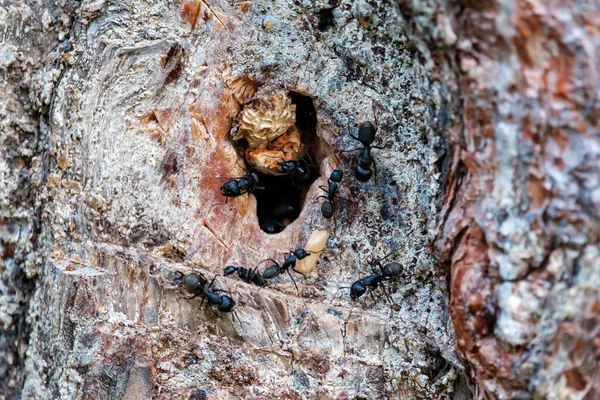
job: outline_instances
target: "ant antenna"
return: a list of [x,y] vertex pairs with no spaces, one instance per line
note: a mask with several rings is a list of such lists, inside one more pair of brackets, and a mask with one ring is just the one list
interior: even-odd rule
[[[349,121],[348,123],[347,121],[346,126],[349,136],[358,141],[358,136],[353,135],[349,125],[348,126]],[[347,152],[359,150],[361,148],[355,148],[357,149],[347,150],[342,150],[342,152]]]
[[186,276],[185,275],[183,272],[179,271],[175,271],[176,278],[178,279],[182,279]]
[[330,304],[332,304],[334,299],[336,299],[337,295],[340,291],[340,290],[345,289],[349,289],[352,287],[338,287],[337,291],[336,292],[330,301]]
[[244,164],[240,164],[239,160],[236,160],[236,165],[240,167],[247,173],[249,172],[245,164],[244,162]]
[[389,253],[382,258],[373,260],[369,263],[371,266],[375,265],[379,265],[381,269],[382,265],[381,262],[391,256],[399,252],[399,250],[397,250]]
[[[241,321],[237,315],[237,312],[234,310],[231,311],[232,316],[232,320],[233,322],[236,318],[241,328],[243,328],[243,325]],[[216,290],[216,292],[225,292],[229,294],[233,302],[233,292],[232,294],[231,290],[223,291],[225,290]],[[237,294],[237,291],[236,292]]]

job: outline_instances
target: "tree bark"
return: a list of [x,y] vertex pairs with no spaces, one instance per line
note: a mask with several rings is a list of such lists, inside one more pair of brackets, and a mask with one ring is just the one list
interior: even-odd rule
[[[600,6],[595,2],[475,1],[257,1],[61,2],[25,2],[2,5],[3,36],[0,59],[3,92],[0,149],[0,398],[252,399],[445,398],[598,398],[600,267],[597,261],[599,214],[598,66]],[[262,135],[259,120],[277,124],[281,109],[274,97],[311,98],[317,115],[316,135],[309,143],[320,176],[306,189],[299,217],[278,234],[266,234],[259,226],[257,192],[223,201],[220,181],[243,175],[243,157],[234,139],[246,129]],[[328,229],[329,239],[316,267],[295,285],[285,273],[262,289],[221,274],[226,264],[265,268],[267,257],[281,262],[286,252],[303,247],[316,229]],[[236,301],[235,313],[215,315],[200,299],[186,299],[179,274],[204,274]],[[373,272],[368,262],[386,257],[405,266],[403,275],[355,302],[344,287]],[[374,177],[365,183],[355,179],[357,125],[365,120],[377,124]],[[350,201],[336,201],[335,220],[321,217],[321,188],[335,167],[345,171],[339,194]]]

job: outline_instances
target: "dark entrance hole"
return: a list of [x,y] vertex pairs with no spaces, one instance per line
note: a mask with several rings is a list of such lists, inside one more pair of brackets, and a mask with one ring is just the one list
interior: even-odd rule
[[324,9],[320,11],[319,10],[318,16],[319,14],[319,22],[317,27],[320,32],[325,32],[329,30],[334,24],[333,8],[328,8],[330,9]]
[[296,127],[301,132],[302,156],[300,162],[306,164],[308,173],[300,178],[296,175],[273,175],[259,174],[259,185],[265,189],[253,191],[257,201],[257,214],[260,226],[263,231],[273,234],[280,232],[298,217],[303,207],[308,189],[319,175],[319,165],[324,157],[322,150],[321,141],[316,134],[317,116],[313,102],[311,98],[295,92],[288,93],[296,107]]

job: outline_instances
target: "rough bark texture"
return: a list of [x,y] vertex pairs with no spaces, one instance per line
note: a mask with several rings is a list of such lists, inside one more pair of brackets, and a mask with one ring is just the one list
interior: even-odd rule
[[[595,2],[477,1],[258,1],[102,2],[8,2],[0,10],[4,26],[0,62],[4,98],[0,105],[0,393],[7,398],[455,398],[598,398],[598,382],[600,287],[598,216],[600,208],[598,118],[599,5]],[[243,174],[231,138],[240,112],[253,97],[279,88],[312,97],[317,113],[321,177],[311,186],[299,218],[278,235],[268,235],[259,229],[255,198],[248,194],[223,204],[219,179]],[[233,292],[237,315],[214,316],[198,299],[184,299],[177,272],[221,275],[224,266],[233,263],[254,266],[269,257],[281,260],[284,252],[303,246],[310,233],[323,226],[329,230],[328,247],[297,293],[287,275],[261,290],[232,278],[217,278],[217,287]],[[352,302],[340,288],[371,272],[367,262],[394,251],[407,273],[389,286],[394,308],[383,297]],[[369,183],[357,183],[353,175],[356,142],[348,135],[365,119],[378,123],[377,175]],[[340,194],[353,202],[338,209],[336,223],[321,218],[318,186],[338,166],[346,172]]]

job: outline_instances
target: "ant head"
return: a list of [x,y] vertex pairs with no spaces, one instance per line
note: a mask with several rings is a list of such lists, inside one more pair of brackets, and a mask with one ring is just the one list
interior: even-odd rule
[[234,300],[231,297],[224,295],[220,297],[220,302],[217,308],[220,312],[224,312],[227,313],[233,311],[235,304]]
[[341,182],[341,181],[343,177],[343,171],[339,169],[336,169],[332,171],[332,172],[329,179],[334,182],[338,182],[337,183]]
[[377,129],[370,121],[362,122],[359,127],[358,138],[361,143],[365,146],[369,146],[374,142]]
[[278,164],[281,168],[281,172],[283,173],[287,173],[293,171],[298,168],[298,162],[294,160],[290,160],[288,161],[284,161],[278,162]]
[[233,266],[227,266],[224,270],[223,275],[226,276],[230,275],[236,272],[237,270],[237,268]]
[[293,253],[297,258],[297,259],[301,260],[305,258],[309,255],[309,253],[303,249],[298,249],[293,252]]
[[367,290],[366,286],[361,283],[360,281],[355,281],[357,282],[353,283],[350,289],[350,296],[352,300],[356,301],[360,297],[365,294]]

